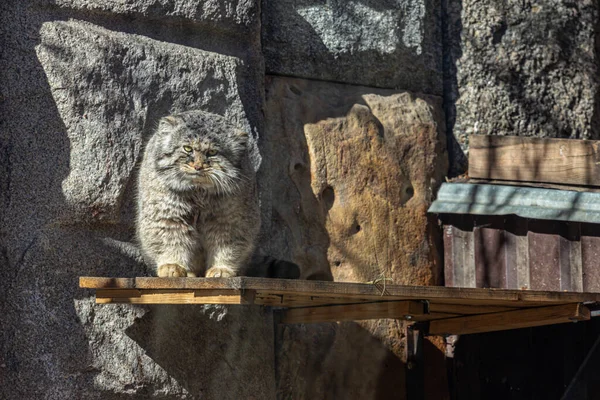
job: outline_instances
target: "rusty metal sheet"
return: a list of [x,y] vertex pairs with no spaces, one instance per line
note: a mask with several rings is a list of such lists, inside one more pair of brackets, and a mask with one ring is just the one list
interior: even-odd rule
[[587,224],[582,226],[581,248],[582,270],[582,275],[583,291],[588,291],[595,292],[600,291],[600,230],[596,225]]
[[441,216],[444,228],[445,270],[446,285],[460,287],[482,287],[560,291],[583,291],[600,292],[600,225],[560,221],[534,220],[511,216],[470,216],[449,214]]
[[476,286],[480,287],[507,288],[506,250],[507,248],[506,237],[503,224],[503,217],[488,217],[481,223],[474,227],[474,242],[475,252],[474,252],[476,271]]

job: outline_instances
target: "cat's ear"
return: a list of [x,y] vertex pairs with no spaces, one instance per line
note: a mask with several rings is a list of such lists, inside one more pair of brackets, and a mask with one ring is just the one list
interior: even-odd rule
[[170,115],[160,119],[159,123],[159,127],[162,128],[172,128],[178,125],[179,122],[177,118],[171,115]]

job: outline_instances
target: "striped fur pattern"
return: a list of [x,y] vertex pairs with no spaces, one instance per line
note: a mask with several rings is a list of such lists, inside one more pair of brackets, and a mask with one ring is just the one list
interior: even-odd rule
[[161,118],[158,128],[147,144],[141,164],[138,185],[137,237],[147,263],[155,268],[157,276],[166,277],[196,276],[225,277],[239,275],[253,253],[260,226],[260,219],[254,174],[247,160],[247,134],[237,129],[220,116],[201,111],[190,111]]

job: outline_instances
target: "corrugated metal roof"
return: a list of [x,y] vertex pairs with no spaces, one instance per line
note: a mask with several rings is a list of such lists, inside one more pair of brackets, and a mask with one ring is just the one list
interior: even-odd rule
[[600,193],[567,191],[561,190],[495,185],[455,183],[443,183],[435,200],[429,209],[429,213],[446,214],[504,215],[514,214],[525,218],[579,222],[600,223]]

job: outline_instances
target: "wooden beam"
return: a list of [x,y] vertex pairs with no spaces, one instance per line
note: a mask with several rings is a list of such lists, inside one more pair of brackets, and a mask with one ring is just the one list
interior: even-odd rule
[[380,298],[372,299],[374,298],[348,297],[338,297],[320,296],[301,294],[296,294],[292,292],[288,294],[273,294],[268,291],[260,291],[256,291],[255,303],[261,305],[277,307],[287,307],[291,308],[298,307],[308,307],[324,305],[367,303],[377,302]]
[[387,302],[365,303],[342,305],[308,307],[292,308],[285,311],[282,318],[282,323],[306,323],[329,322],[373,319],[388,318],[412,320],[414,317],[423,315],[425,311],[425,307],[423,303],[415,301],[385,301]]
[[508,136],[493,136],[471,135],[469,139],[469,176],[473,178],[555,183],[567,185],[579,185],[600,186],[600,141],[590,141],[567,139],[548,139]]
[[121,278],[99,277],[79,277],[79,284],[80,288],[101,289],[106,289],[110,288],[117,289],[131,289],[136,288],[135,281],[136,278]]
[[542,306],[549,304],[560,304],[584,302],[600,302],[600,293],[584,293],[474,288],[443,287],[437,286],[414,286],[386,285],[385,292],[381,288],[371,284],[339,282],[296,280],[242,277],[228,278],[158,278],[154,277],[134,278],[99,278],[81,277],[79,287],[93,289],[103,289],[112,288],[116,290],[130,289],[149,290],[165,289],[172,290],[231,290],[235,291],[254,290],[270,297],[273,302],[279,296],[334,298],[350,299],[354,302],[371,302],[401,300],[428,300],[432,303],[461,304],[484,306],[498,306],[519,307]]
[[96,303],[101,304],[115,303],[130,304],[254,304],[254,296],[255,292],[251,290],[242,291],[220,290],[170,290],[166,289],[150,290],[126,289],[98,289],[96,292]]
[[493,313],[507,311],[511,311],[518,308],[513,307],[495,306],[484,306],[461,304],[435,303],[429,303],[429,313],[443,313],[462,314],[469,315],[478,314]]
[[504,312],[485,314],[431,321],[429,327],[428,335],[463,334],[468,334],[497,331],[556,324],[563,323],[586,320],[590,320],[590,311],[581,303],[532,308]]
[[477,184],[512,186],[516,186],[532,188],[537,188],[561,190],[580,192],[587,192],[600,193],[600,187],[584,186],[579,186],[556,184],[553,183],[520,181],[502,180],[484,179],[470,178],[464,183]]

